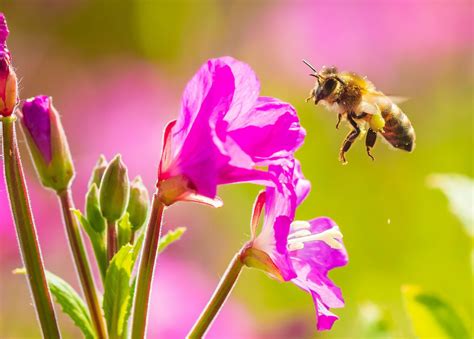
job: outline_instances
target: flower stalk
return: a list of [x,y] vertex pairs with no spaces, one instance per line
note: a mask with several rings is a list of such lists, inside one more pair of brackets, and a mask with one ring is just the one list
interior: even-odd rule
[[3,139],[4,171],[10,202],[11,208],[15,223],[18,240],[24,266],[25,266],[30,289],[33,299],[37,315],[44,338],[60,338],[60,336],[52,301],[45,276],[44,267],[28,196],[26,184],[18,150],[15,128],[15,115],[1,118],[3,129]]
[[75,216],[71,213],[74,206],[72,198],[71,190],[68,189],[57,194],[60,201],[65,226],[71,250],[84,295],[91,315],[92,321],[99,339],[103,339],[107,338],[106,329],[98,298],[97,293],[90,266],[88,257],[86,252],[81,234]]
[[234,256],[207,305],[189,333],[187,337],[190,338],[202,338],[204,336],[224,304],[236,283],[244,265],[241,255],[242,251]]
[[146,231],[145,239],[139,266],[137,280],[137,284],[134,303],[133,312],[132,339],[140,339],[145,338],[149,303],[149,299],[151,292],[152,281],[154,273],[156,259],[158,251],[158,245],[161,232],[163,215],[165,206],[160,200],[156,192],[153,197],[151,214]]
[[109,222],[107,226],[107,258],[109,263],[113,258],[117,251],[118,243],[116,222],[115,221],[113,222]]

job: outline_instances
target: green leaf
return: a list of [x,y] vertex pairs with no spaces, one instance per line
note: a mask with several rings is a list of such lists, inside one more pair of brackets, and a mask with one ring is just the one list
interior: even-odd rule
[[[86,306],[83,301],[74,289],[69,284],[59,277],[50,272],[46,271],[46,277],[49,288],[57,303],[61,305],[62,311],[70,317],[75,324],[76,324],[87,339],[93,339],[97,337],[93,328],[90,316]],[[26,274],[26,270],[23,268],[14,270],[14,274]]]
[[133,301],[134,299],[135,292],[136,286],[136,276],[133,281],[132,285],[130,289],[130,295],[125,314],[125,321],[123,322],[122,335],[123,338],[126,339],[126,335],[128,330],[128,320],[131,314]]
[[451,306],[435,295],[426,292],[416,286],[404,286],[402,289],[406,309],[410,318],[416,335],[421,338],[434,337],[439,338],[468,339],[470,336],[462,320]]
[[379,307],[375,304],[370,302],[366,302],[359,307],[358,323],[360,327],[359,334],[361,338],[369,339],[370,338],[379,338],[377,339],[386,338],[392,338],[394,337],[392,329],[393,327],[390,315],[388,311]]
[[92,245],[95,256],[99,269],[101,276],[102,282],[105,281],[107,266],[108,265],[104,233],[99,233],[95,231],[80,210],[76,209],[72,209],[73,212],[86,232],[89,238]]
[[126,334],[125,331],[132,301],[131,297],[133,285],[130,284],[133,268],[143,241],[143,237],[140,237],[134,246],[127,244],[120,249],[111,260],[106,276],[104,287],[105,293],[104,292],[103,307],[104,313],[107,323],[108,331],[110,338],[120,338]]
[[474,180],[466,176],[458,174],[434,174],[428,177],[428,182],[431,187],[438,188],[445,194],[449,201],[452,213],[457,216],[464,226],[467,233],[472,237],[474,237],[474,215],[473,211],[474,195]]
[[119,220],[118,225],[118,243],[119,249],[130,242],[132,230],[132,225],[131,225],[128,212],[124,214],[124,216]]
[[168,231],[166,235],[162,236],[159,241],[158,248],[158,253],[160,253],[164,251],[170,244],[178,240],[179,240],[186,230],[186,228],[184,227],[179,227],[175,229]]

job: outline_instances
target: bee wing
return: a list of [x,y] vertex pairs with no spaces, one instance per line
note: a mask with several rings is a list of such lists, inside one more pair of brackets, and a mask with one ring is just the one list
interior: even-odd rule
[[359,114],[361,113],[365,113],[373,115],[381,114],[381,113],[380,109],[376,103],[371,101],[365,100],[363,99],[359,105],[357,109],[357,113]]
[[399,96],[387,96],[392,102],[396,104],[400,104],[405,102],[409,100],[410,99],[409,97]]

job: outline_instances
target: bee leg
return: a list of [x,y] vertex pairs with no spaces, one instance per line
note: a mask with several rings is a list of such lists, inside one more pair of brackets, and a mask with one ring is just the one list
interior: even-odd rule
[[315,97],[314,90],[312,89],[309,95],[310,96],[306,98],[305,101],[306,102],[307,102],[314,98]]
[[375,160],[375,159],[370,152],[372,147],[375,145],[377,134],[374,130],[370,129],[369,129],[366,136],[366,141],[365,141],[367,153],[369,157],[373,160]]
[[337,125],[336,123],[336,129],[338,129],[341,121],[342,115],[340,112],[338,115]]
[[355,140],[356,140],[360,133],[360,129],[357,124],[352,118],[351,116],[348,116],[347,119],[354,129],[349,133],[344,141],[339,154],[339,159],[343,164],[347,164],[347,160],[345,158],[345,154],[350,148]]

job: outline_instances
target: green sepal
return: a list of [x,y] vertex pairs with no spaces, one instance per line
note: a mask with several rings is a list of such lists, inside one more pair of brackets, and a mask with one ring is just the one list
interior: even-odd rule
[[80,210],[74,209],[71,211],[75,214],[83,228],[86,232],[88,236],[92,246],[102,280],[103,282],[105,281],[107,266],[108,265],[104,231],[103,233],[99,233],[94,230],[85,216],[81,212]]
[[262,270],[269,274],[276,279],[280,281],[284,281],[279,269],[268,255],[267,253],[251,246],[252,245],[248,245],[242,252],[241,257],[242,262],[248,267],[257,269]]
[[97,185],[94,182],[90,187],[86,195],[86,207],[85,205],[87,219],[90,225],[96,232],[101,233],[105,232],[106,224],[106,219],[102,216],[99,203],[99,190]]
[[[74,323],[82,332],[86,339],[95,339],[97,336],[93,327],[89,312],[84,302],[75,290],[64,280],[50,272],[46,271],[45,273],[49,289],[55,300],[61,307],[63,312],[71,318]],[[26,270],[23,268],[13,270],[13,274],[26,274]]]
[[186,230],[186,227],[179,227],[177,228],[169,231],[163,236],[159,239],[158,248],[158,253],[160,253],[164,251],[169,245],[176,241],[180,239]]
[[144,224],[146,220],[148,215],[149,205],[150,204],[148,191],[144,185],[140,176],[137,176],[130,184],[130,196],[127,211],[130,217],[130,221],[133,231],[135,232],[141,228]]
[[107,270],[104,286],[104,290],[103,309],[107,324],[108,331],[110,338],[120,338],[126,335],[125,330],[127,327],[127,318],[130,314],[130,304],[134,301],[131,299],[132,293],[133,283],[131,283],[131,276],[133,268],[143,242],[143,237],[140,237],[134,245],[127,244],[118,251],[112,259]]
[[99,188],[104,173],[106,169],[108,164],[106,159],[104,155],[100,155],[98,160],[92,171],[91,176],[89,180],[88,186],[91,187],[94,183]]
[[451,306],[437,296],[433,294],[426,292],[419,287],[415,286],[402,286],[402,292],[406,309],[414,329],[415,334],[421,338],[441,338],[465,339],[472,338],[462,320]]
[[128,213],[124,213],[126,214],[119,220],[118,225],[118,247],[119,249],[123,246],[129,243],[130,243],[132,231],[132,226],[130,222],[129,215]]
[[100,199],[100,206],[102,214],[109,223],[117,222],[124,215],[129,199],[129,185],[128,172],[127,168],[121,160],[121,156],[117,155],[109,164],[103,175],[100,186],[99,201]]

